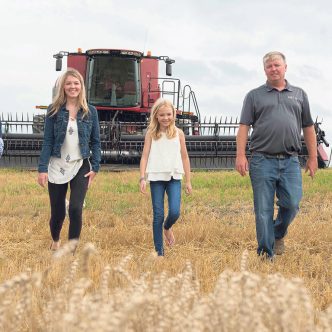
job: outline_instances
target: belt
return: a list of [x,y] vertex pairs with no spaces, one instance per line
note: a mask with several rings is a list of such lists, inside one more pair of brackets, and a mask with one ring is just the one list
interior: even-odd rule
[[[256,154],[260,154],[264,156],[269,159],[286,159],[291,157],[295,155],[291,155],[286,153],[282,153],[270,154],[261,152],[257,152]],[[256,152],[252,153],[255,154],[255,153]]]

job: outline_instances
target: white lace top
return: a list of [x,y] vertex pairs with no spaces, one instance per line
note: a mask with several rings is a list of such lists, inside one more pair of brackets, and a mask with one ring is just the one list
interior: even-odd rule
[[146,169],[147,181],[170,181],[172,176],[175,179],[182,179],[184,172],[181,154],[181,149],[179,136],[178,129],[175,137],[169,140],[164,132],[160,139],[156,140],[152,139],[152,141]]
[[77,123],[76,119],[69,118],[65,139],[63,144],[61,148],[61,158],[51,157],[48,168],[48,179],[51,183],[60,184],[66,183],[70,181],[75,177],[82,165],[83,161],[81,153],[79,147],[79,143]]

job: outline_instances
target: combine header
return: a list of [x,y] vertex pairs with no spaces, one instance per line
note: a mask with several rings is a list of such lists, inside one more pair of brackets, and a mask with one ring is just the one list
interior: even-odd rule
[[[172,74],[172,65],[175,61],[167,56],[153,56],[149,53],[145,55],[139,51],[106,49],[94,49],[82,52],[79,48],[78,52],[72,53],[62,51],[54,55],[56,62],[56,70],[61,71],[63,58],[67,56],[67,66],[77,69],[85,79],[88,102],[97,108],[100,122],[102,151],[102,164],[115,164],[138,165],[143,147],[145,133],[152,105],[160,96],[171,100],[177,110],[177,126],[181,128],[186,135],[187,148],[193,168],[210,169],[229,169],[234,167],[236,148],[236,133],[239,125],[237,118],[213,119],[201,118],[195,94],[189,85],[182,86],[180,80],[175,78],[169,78]],[[41,111],[33,116],[2,115],[0,119],[3,125],[3,135],[5,146],[4,155],[0,162],[0,166],[11,167],[36,167],[42,144],[46,106],[37,106]],[[328,145],[324,138],[325,134],[320,128],[320,123],[316,122],[315,126],[318,140],[319,167],[327,167],[329,162],[322,144]],[[166,65],[166,77],[159,77],[159,64],[162,60]],[[303,164],[306,160],[307,153],[304,142],[300,157]]]

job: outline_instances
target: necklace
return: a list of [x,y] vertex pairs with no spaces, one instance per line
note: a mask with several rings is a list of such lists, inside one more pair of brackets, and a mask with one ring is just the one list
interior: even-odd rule
[[69,114],[69,119],[72,121],[76,120],[77,114],[79,110],[79,108],[77,104],[72,104],[70,103],[66,105],[66,109],[68,110]]
[[75,120],[76,120],[78,110],[68,110],[69,112],[69,116],[70,120],[74,121]]

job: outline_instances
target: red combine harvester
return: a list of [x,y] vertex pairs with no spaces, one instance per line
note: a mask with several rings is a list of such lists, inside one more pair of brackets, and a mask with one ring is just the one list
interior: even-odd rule
[[[83,52],[79,50],[73,53],[61,51],[53,56],[56,60],[56,70],[61,71],[63,58],[67,56],[67,66],[77,69],[85,79],[86,90],[88,102],[97,108],[100,122],[102,151],[102,164],[138,164],[142,151],[145,133],[152,105],[160,96],[171,100],[177,109],[177,126],[183,129],[186,136],[187,147],[193,168],[212,169],[233,169],[236,151],[236,133],[239,124],[237,118],[224,119],[201,119],[195,94],[189,85],[182,86],[180,79],[172,78],[172,65],[175,61],[167,56],[153,56],[148,52],[147,56],[141,52],[129,50],[109,49],[93,49]],[[5,148],[4,158],[0,160],[0,166],[35,167],[42,146],[45,111],[43,113],[34,115],[32,119],[10,115],[1,119],[3,125]],[[327,167],[329,162],[322,144],[328,145],[324,138],[325,134],[320,128],[320,123],[316,122],[316,130],[318,141],[319,167]],[[159,77],[159,65],[162,60],[166,65],[166,77]],[[300,156],[303,165],[308,155],[304,143]],[[41,110],[47,106],[40,106]]]
[[[166,64],[166,76],[172,76],[172,65],[175,61],[166,56],[155,57],[150,54],[144,55],[140,52],[136,51],[103,49],[93,49],[82,53],[80,50],[76,53],[60,52],[54,55],[56,59],[56,71],[62,70],[62,60],[63,56],[67,56],[67,67],[75,68],[80,72],[85,79],[87,90],[87,96],[88,102],[96,107],[98,111],[100,121],[141,122],[145,122],[149,115],[152,104],[162,95],[167,95],[171,97],[174,104],[179,108],[179,104],[181,91],[180,81],[176,79],[164,78],[158,77],[159,62],[163,60]],[[178,111],[178,119],[189,119],[198,123],[198,117],[189,112]]]

